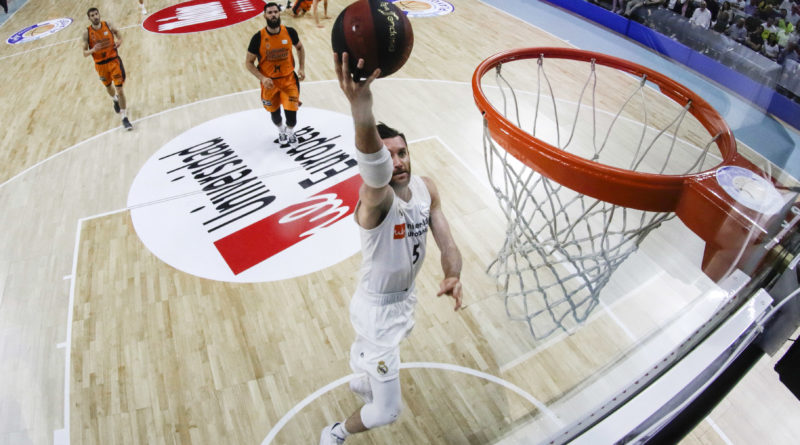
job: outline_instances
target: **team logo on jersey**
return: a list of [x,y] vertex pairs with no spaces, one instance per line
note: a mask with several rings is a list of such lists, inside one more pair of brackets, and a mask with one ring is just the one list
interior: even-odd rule
[[281,148],[277,143],[278,134],[266,111],[259,109],[227,115],[202,124],[178,136],[159,149],[144,165],[134,180],[128,198],[134,228],[145,246],[164,262],[184,272],[219,281],[248,282],[274,281],[302,275],[329,267],[356,253],[360,247],[358,228],[352,216],[357,201],[361,179],[356,167],[353,128],[348,115],[306,107],[298,115],[297,146]]
[[403,223],[394,226],[394,234],[393,238],[396,239],[401,239],[405,238],[406,234],[406,225],[407,224]]
[[407,16],[415,18],[440,16],[452,13],[454,10],[454,6],[449,2],[442,0],[389,0],[402,10]]
[[69,26],[74,21],[70,18],[60,18],[46,21],[32,25],[17,32],[10,36],[7,40],[7,44],[15,44],[24,43],[37,40],[55,33]]
[[147,17],[142,26],[149,31],[164,34],[176,34],[206,31],[233,25],[252,18],[263,12],[264,4],[263,0],[192,0],[167,7]]
[[384,361],[379,361],[377,365],[377,371],[380,375],[384,375],[388,373],[389,370],[387,365],[386,365]]

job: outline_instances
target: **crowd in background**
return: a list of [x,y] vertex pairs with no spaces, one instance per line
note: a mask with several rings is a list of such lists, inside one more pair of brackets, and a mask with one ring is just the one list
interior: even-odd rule
[[[733,40],[781,64],[787,59],[800,62],[800,0],[743,0],[735,0],[720,2],[716,0],[612,0],[609,8],[613,12],[635,19],[651,8],[665,8],[687,19],[692,25],[724,34]],[[589,0],[599,4],[599,0]]]

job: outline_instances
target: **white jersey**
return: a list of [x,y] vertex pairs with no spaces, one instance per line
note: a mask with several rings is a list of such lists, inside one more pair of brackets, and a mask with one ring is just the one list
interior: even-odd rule
[[390,210],[380,225],[372,229],[360,229],[362,251],[363,257],[359,287],[372,294],[385,294],[412,290],[415,278],[422,265],[426,250],[426,238],[429,226],[431,198],[428,189],[421,177],[412,175],[409,184],[411,198],[407,203],[395,195]]
[[395,348],[409,333],[414,325],[414,310],[417,298],[413,295],[415,278],[422,265],[426,251],[426,240],[429,227],[431,198],[425,182],[419,176],[411,176],[409,184],[411,198],[407,203],[395,195],[389,211],[378,227],[370,229],[360,229],[363,259],[359,284],[350,304],[350,318],[356,332],[371,343],[382,348]]

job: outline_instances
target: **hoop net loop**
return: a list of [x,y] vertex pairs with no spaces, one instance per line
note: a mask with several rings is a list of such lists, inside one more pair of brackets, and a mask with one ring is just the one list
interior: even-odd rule
[[[567,48],[529,48],[509,51],[492,56],[478,66],[472,79],[474,99],[484,118],[484,158],[488,177],[507,221],[505,241],[488,270],[496,278],[509,318],[526,322],[534,339],[543,338],[558,330],[571,330],[584,322],[598,304],[600,293],[620,264],[635,251],[648,234],[666,220],[672,218],[684,192],[695,179],[712,173],[717,164],[727,164],[737,157],[735,139],[726,123],[707,102],[680,84],[648,68],[606,55]],[[587,80],[581,84],[568,85],[549,71],[562,60],[584,62],[556,72],[568,71],[571,78],[581,77],[574,66],[586,69]],[[610,77],[624,87],[598,88],[599,67],[604,67],[602,76]],[[493,69],[496,86],[492,87],[490,102],[481,83]],[[580,96],[567,100],[557,99],[556,92],[566,89]],[[689,144],[679,135],[687,132],[699,137]],[[649,110],[659,100],[669,106]],[[605,110],[611,102],[618,107],[616,112]],[[621,142],[614,136],[621,132],[625,136]],[[536,63],[520,63],[528,58]],[[610,158],[619,165],[607,164]]]
[[730,128],[718,113],[703,99],[684,86],[657,72],[625,60],[603,54],[567,48],[550,48],[542,47],[511,50],[491,56],[478,66],[473,76],[472,83],[475,102],[488,124],[488,130],[495,142],[531,168],[553,180],[579,192],[607,202],[642,210],[666,212],[675,210],[684,187],[693,176],[711,173],[710,171],[681,175],[668,175],[639,172],[601,164],[562,150],[523,130],[494,108],[484,94],[481,80],[487,72],[510,62],[527,59],[540,59],[539,64],[549,58],[583,61],[616,69],[638,77],[645,77],[646,81],[659,87],[661,93],[683,107],[700,122],[709,134],[717,136],[715,143],[722,156],[722,164],[731,163],[736,154],[736,143]]

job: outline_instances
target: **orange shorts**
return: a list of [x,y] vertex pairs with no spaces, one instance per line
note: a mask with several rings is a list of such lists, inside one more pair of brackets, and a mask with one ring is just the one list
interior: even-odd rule
[[110,59],[106,62],[96,63],[95,68],[99,76],[100,80],[105,86],[109,86],[113,80],[115,86],[120,87],[124,84],[126,76],[122,60],[118,57]]
[[269,112],[273,112],[277,110],[282,106],[284,110],[297,111],[299,106],[299,82],[295,73],[290,75],[277,78],[272,78],[273,86],[271,89],[266,89],[262,84],[261,91],[261,97],[264,108]]

